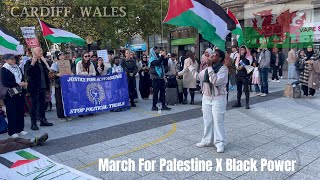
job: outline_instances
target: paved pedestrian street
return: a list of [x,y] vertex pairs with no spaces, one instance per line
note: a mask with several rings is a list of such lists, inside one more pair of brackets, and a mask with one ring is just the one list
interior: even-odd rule
[[[288,82],[284,80],[280,83],[270,83],[271,94],[267,97],[257,97],[252,93],[250,111],[243,108],[234,109],[230,108],[235,98],[235,91],[231,91],[225,121],[227,145],[224,153],[217,153],[215,147],[196,148],[195,144],[200,141],[203,133],[203,123],[200,103],[196,105],[181,105],[173,106],[173,110],[169,112],[150,112],[151,100],[139,100],[138,107],[125,112],[111,112],[80,118],[76,118],[68,122],[59,121],[54,111],[48,113],[48,119],[54,123],[54,127],[41,127],[39,131],[30,131],[30,119],[26,118],[26,130],[30,133],[25,137],[30,138],[45,132],[49,134],[50,139],[45,146],[35,147],[34,149],[55,161],[102,179],[222,179],[320,179],[320,173],[320,110],[320,94],[311,99],[290,99],[283,96],[283,86]],[[116,172],[104,171],[99,171],[99,158],[107,158],[111,160],[133,160],[138,167],[139,159],[156,160],[153,171],[139,171],[137,166],[135,171],[121,171]],[[168,160],[189,160],[197,158],[199,160],[212,160],[212,171],[186,171],[180,172],[160,171],[159,162],[162,158]],[[293,171],[268,171],[264,163],[264,171],[261,171],[262,159],[270,160],[270,164],[279,160],[296,161]],[[227,159],[233,159],[238,160],[256,160],[257,171],[234,170],[226,171]],[[0,135],[1,139],[7,138],[7,135]],[[202,98],[197,94],[197,103]],[[219,166],[216,162],[222,159],[222,163]],[[221,165],[222,171],[216,170]]]

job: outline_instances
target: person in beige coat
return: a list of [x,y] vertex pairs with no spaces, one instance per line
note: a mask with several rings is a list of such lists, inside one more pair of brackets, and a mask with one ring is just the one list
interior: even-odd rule
[[92,62],[90,61],[90,57],[89,53],[85,52],[82,55],[82,60],[77,63],[76,68],[76,73],[77,75],[94,76],[96,75],[96,71],[94,66]]
[[184,62],[184,69],[178,73],[179,76],[183,76],[183,91],[184,97],[183,104],[187,104],[188,102],[187,103],[188,90],[189,90],[191,98],[191,100],[190,104],[194,104],[194,99],[196,87],[196,80],[190,71],[186,67],[186,65],[192,64],[191,65],[194,69],[198,70],[198,63],[196,62],[194,53],[192,51],[188,51],[186,55],[187,57]]

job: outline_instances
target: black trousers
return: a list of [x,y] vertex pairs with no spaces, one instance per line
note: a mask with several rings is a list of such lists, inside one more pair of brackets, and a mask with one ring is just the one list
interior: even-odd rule
[[5,106],[6,104],[6,109],[8,121],[8,133],[10,136],[16,133],[20,133],[24,128],[24,96],[21,94],[17,95],[13,96],[15,97],[10,97],[8,94],[4,100]]
[[57,117],[60,118],[65,118],[63,104],[62,100],[62,96],[61,87],[55,87],[55,95],[56,105]]
[[[189,88],[190,96],[191,96],[191,100],[194,101],[194,99],[196,88]],[[188,88],[183,88],[183,90],[184,98],[187,99],[188,93]]]
[[283,65],[280,65],[279,68],[279,75],[280,77],[283,76]]
[[249,83],[250,77],[236,77],[237,93],[237,99],[238,103],[240,103],[242,94],[242,91],[245,92],[246,102],[246,104],[249,104],[249,99],[250,95],[249,88]]
[[164,79],[154,79],[153,82],[153,107],[156,107],[158,101],[159,93],[160,91],[160,100],[162,104],[162,106],[165,106],[166,105],[165,98],[165,83]]
[[39,119],[40,120],[45,119],[45,112],[46,104],[45,100],[46,96],[46,89],[40,89],[35,93],[31,93],[31,101],[32,105],[31,114],[31,119],[32,123],[37,123],[35,122]]
[[150,78],[146,77],[140,76],[139,87],[140,94],[142,99],[144,99],[149,98],[150,92]]
[[273,66],[272,80],[277,79],[275,80],[279,80],[278,74],[279,66]]
[[308,88],[308,86],[302,85],[302,87],[301,87],[303,91],[305,96],[312,95],[310,96],[314,96],[314,95],[316,91],[316,90],[312,88]]
[[135,77],[128,77],[128,86],[129,94],[130,102],[133,103],[134,103],[134,100],[137,92],[136,91],[136,84]]

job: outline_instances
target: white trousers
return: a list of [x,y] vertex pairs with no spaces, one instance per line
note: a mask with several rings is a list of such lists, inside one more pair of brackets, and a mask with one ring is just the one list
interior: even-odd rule
[[201,142],[206,144],[210,144],[214,143],[216,147],[224,147],[226,144],[225,136],[224,119],[225,114],[226,110],[226,96],[222,96],[214,97],[214,100],[210,97],[203,96],[202,101],[202,106],[204,125],[204,134]]
[[292,64],[288,64],[288,78],[292,78],[290,79],[296,78],[297,79],[298,78],[297,75],[296,67],[295,67],[294,63],[290,63]]

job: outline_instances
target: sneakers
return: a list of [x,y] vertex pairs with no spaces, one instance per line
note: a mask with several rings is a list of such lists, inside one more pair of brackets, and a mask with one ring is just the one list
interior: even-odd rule
[[241,107],[241,103],[238,103],[237,101],[237,103],[232,106],[232,107],[236,108]]
[[260,94],[261,97],[266,97],[268,95],[265,93]]
[[153,106],[151,110],[154,111],[158,111],[159,110],[157,106]]
[[224,153],[224,147],[217,147],[217,153]]
[[16,134],[11,135],[11,138],[18,138],[19,137],[18,134],[14,133]]
[[274,82],[280,83],[280,80],[278,80]]
[[248,105],[247,103],[245,109],[250,109],[249,103]]
[[281,79],[283,79],[283,76],[280,76]]
[[136,107],[136,104],[135,103],[131,103],[131,107]]
[[207,147],[209,147],[213,145],[211,144],[200,142],[201,143],[197,143],[196,146],[196,147],[200,148]]
[[259,96],[263,93],[256,93],[256,96]]
[[21,131],[20,134],[23,136],[28,134],[29,133],[25,131]]
[[48,138],[48,134],[46,132],[44,135],[40,136],[40,137],[35,139],[36,143],[36,145],[40,145],[41,146],[45,143]]
[[171,108],[169,108],[169,107],[165,105],[166,106],[162,106],[162,110],[171,110]]

